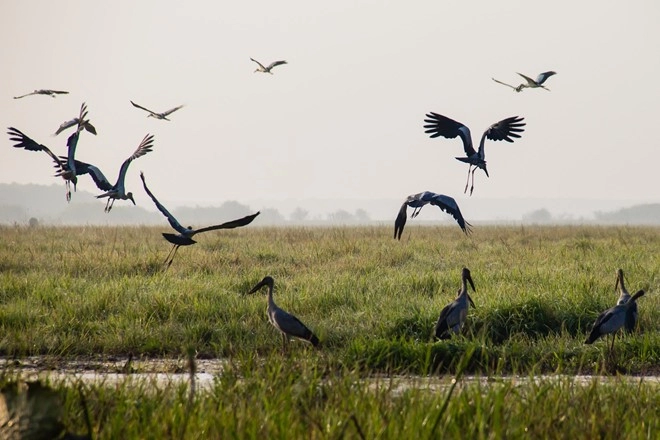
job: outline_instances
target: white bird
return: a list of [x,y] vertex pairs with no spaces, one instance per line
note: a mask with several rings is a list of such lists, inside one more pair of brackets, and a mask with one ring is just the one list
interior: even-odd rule
[[104,212],[110,212],[116,199],[126,200],[130,200],[136,205],[132,192],[126,192],[124,183],[127,170],[132,161],[152,151],[153,143],[153,135],[148,135],[145,136],[131,156],[122,163],[116,184],[112,185],[97,166],[76,160],[75,165],[78,175],[89,174],[99,189],[106,192],[96,197],[99,198],[108,198]]
[[415,218],[426,204],[430,204],[436,206],[453,217],[467,236],[471,231],[471,225],[465,221],[455,200],[451,197],[441,194],[437,194],[429,191],[425,191],[420,193],[408,196],[402,205],[395,221],[394,238],[400,239],[406,222],[408,205],[414,209],[411,218]]
[[150,114],[146,116],[149,117],[153,117],[157,119],[170,121],[171,120],[167,118],[167,116],[183,107],[183,105],[180,105],[164,112],[160,113],[155,112],[148,109],[135,103],[132,101],[130,101],[133,106],[146,111]]
[[289,337],[294,337],[309,341],[314,347],[318,347],[320,342],[316,335],[296,317],[279,308],[274,302],[273,297],[274,280],[271,276],[267,276],[247,293],[253,294],[264,286],[268,286],[268,302],[267,313],[269,321],[275,328],[281,332],[283,345],[283,349],[285,349]]
[[451,303],[443,308],[441,312],[435,327],[435,336],[439,339],[449,339],[452,333],[457,334],[462,326],[466,319],[468,308],[468,302],[475,308],[474,303],[468,293],[468,288],[467,283],[471,284],[472,290],[476,292],[469,269],[463,267],[462,272],[462,285],[458,292],[457,298]]
[[539,74],[535,80],[527,76],[517,72],[517,74],[524,78],[526,81],[526,83],[522,83],[517,86],[513,86],[509,84],[505,83],[494,78],[492,78],[493,81],[511,88],[516,92],[521,92],[525,88],[542,88],[546,90],[551,91],[542,84],[551,76],[557,73],[553,71],[547,71]]
[[272,62],[271,64],[266,67],[258,61],[252,58],[250,58],[250,60],[258,64],[258,68],[253,72],[259,72],[268,73],[272,74],[271,70],[275,67],[281,65],[287,64],[287,61],[283,60],[277,61]]
[[89,120],[85,119],[87,115],[87,108],[85,103],[82,103],[80,111],[79,116],[68,121],[62,123],[54,134],[56,136],[65,130],[75,125],[78,125],[78,131],[86,130],[94,135],[97,135],[97,132],[95,128],[90,122]]
[[[620,295],[617,302],[617,305],[621,305],[626,303],[630,300],[631,296],[625,287],[623,269],[618,269],[617,273],[617,277],[615,285],[615,291],[618,287],[620,290]],[[638,307],[636,302],[627,309],[625,325],[626,332],[631,333],[633,332],[636,326],[638,318]]]
[[593,326],[590,334],[584,344],[591,344],[604,335],[612,334],[612,344],[610,350],[611,352],[613,349],[616,332],[624,326],[628,320],[629,311],[635,303],[638,298],[644,295],[644,290],[639,290],[626,302],[606,310],[599,315]]
[[196,234],[213,230],[224,229],[231,229],[248,225],[260,214],[260,212],[235,220],[216,225],[193,230],[191,226],[183,227],[176,219],[156,198],[151,192],[147,186],[143,173],[141,171],[140,176],[145,190],[155,204],[157,208],[168,220],[173,229],[179,232],[178,234],[166,233],[162,233],[163,237],[168,241],[174,245],[163,264],[167,263],[167,268],[171,265],[174,258],[179,247],[195,244],[197,242],[191,238]]
[[34,95],[47,95],[52,97],[55,98],[57,94],[67,94],[70,92],[66,91],[62,91],[46,89],[38,89],[40,90],[35,90],[32,92],[19,96],[15,96],[14,99],[19,99],[27,96]]
[[479,146],[478,152],[474,150],[471,133],[468,127],[461,123],[439,114],[432,112],[426,114],[427,119],[423,121],[428,125],[424,125],[425,133],[430,133],[430,138],[435,138],[441,136],[450,139],[459,136],[462,140],[465,153],[467,157],[456,157],[456,159],[469,164],[467,179],[464,192],[467,192],[468,185],[470,181],[470,170],[472,174],[472,185],[470,188],[470,195],[472,195],[474,184],[474,172],[479,168],[483,169],[487,176],[489,176],[486,166],[484,143],[486,139],[497,141],[503,140],[512,143],[514,139],[522,137],[517,133],[523,132],[526,124],[522,122],[525,118],[516,116],[507,118],[493,124],[483,133]]

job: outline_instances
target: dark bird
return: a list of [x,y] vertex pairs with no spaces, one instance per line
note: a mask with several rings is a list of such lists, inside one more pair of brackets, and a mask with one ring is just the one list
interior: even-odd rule
[[467,157],[456,157],[456,159],[469,164],[467,180],[464,192],[467,192],[468,185],[470,181],[470,170],[472,174],[472,185],[470,188],[470,195],[472,195],[474,184],[474,173],[477,168],[482,168],[488,177],[489,177],[486,165],[484,144],[486,139],[497,141],[503,140],[509,142],[514,142],[514,138],[520,138],[520,133],[524,131],[524,118],[516,116],[507,118],[491,125],[483,134],[479,146],[478,152],[474,150],[470,130],[466,125],[439,114],[433,112],[425,114],[427,118],[423,121],[428,125],[424,125],[425,133],[430,133],[430,138],[435,138],[441,136],[450,139],[460,136]]
[[268,73],[272,74],[271,70],[275,67],[281,65],[287,64],[287,61],[283,60],[277,61],[272,62],[271,64],[266,67],[258,61],[252,58],[249,59],[254,62],[259,65],[258,66],[256,70],[253,72],[259,72]]
[[74,163],[78,175],[89,174],[99,189],[106,192],[96,197],[99,198],[108,198],[104,211],[109,213],[113,206],[115,200],[119,199],[124,200],[130,200],[136,205],[132,192],[126,192],[124,183],[127,170],[132,161],[152,151],[153,143],[153,135],[146,135],[132,155],[122,163],[117,180],[115,184],[111,184],[98,167],[91,164],[82,162],[77,160]]
[[132,101],[130,101],[133,106],[146,111],[150,114],[146,116],[149,117],[153,117],[157,119],[170,121],[171,120],[167,118],[167,116],[183,107],[183,105],[180,105],[164,112],[160,113],[155,112],[148,109],[135,103]]
[[467,283],[471,284],[472,290],[476,292],[469,269],[463,267],[462,272],[462,285],[458,292],[457,298],[451,303],[443,308],[441,312],[435,327],[435,336],[439,339],[449,339],[452,333],[457,334],[462,326],[466,319],[469,304],[476,308],[473,301],[469,295]]
[[492,78],[493,81],[511,88],[516,92],[521,92],[525,88],[542,88],[546,90],[551,91],[542,84],[551,76],[557,73],[553,71],[548,71],[540,74],[534,79],[520,73],[516,73],[525,79],[527,83],[522,83],[517,86],[513,86],[509,84],[505,83],[494,78]]
[[402,205],[395,221],[394,238],[400,239],[406,222],[408,205],[414,209],[411,218],[415,218],[424,206],[429,203],[439,208],[453,217],[467,236],[471,231],[471,225],[465,221],[456,202],[452,197],[427,191],[408,196]]
[[638,298],[644,295],[644,290],[638,290],[627,302],[615,306],[601,313],[596,320],[593,326],[590,334],[584,344],[591,344],[604,335],[612,334],[612,343],[610,349],[610,353],[613,349],[615,336],[617,331],[625,325],[629,318],[629,311],[635,303]]
[[275,328],[281,332],[283,345],[283,350],[286,349],[287,342],[289,337],[294,337],[309,341],[314,347],[318,347],[320,342],[310,329],[305,326],[299,319],[283,310],[276,305],[273,299],[274,278],[267,276],[250,290],[249,294],[255,293],[264,286],[268,286],[268,304],[267,313],[269,321]]
[[191,238],[196,234],[209,231],[221,229],[231,229],[248,225],[260,214],[260,212],[235,220],[216,225],[194,230],[191,226],[183,227],[176,219],[156,198],[148,188],[142,171],[140,175],[145,191],[153,201],[158,209],[168,220],[173,229],[179,232],[178,234],[166,233],[162,233],[163,237],[168,241],[174,245],[163,264],[167,263],[167,268],[171,265],[177,251],[180,246],[187,246],[197,243]]
[[56,136],[65,130],[73,126],[78,126],[78,133],[84,129],[94,135],[97,135],[97,132],[95,128],[90,122],[89,120],[85,119],[87,115],[87,108],[85,103],[82,103],[80,111],[79,116],[68,121],[63,122],[54,134]]
[[15,96],[14,99],[19,99],[27,96],[34,95],[46,95],[50,96],[54,98],[59,94],[67,94],[70,92],[66,91],[62,91],[46,89],[38,89],[40,90],[35,90],[32,92],[19,96]]
[[[621,305],[626,303],[630,300],[631,296],[625,287],[623,270],[618,268],[617,273],[617,277],[615,285],[615,290],[619,287],[620,295],[618,299],[617,305]],[[638,306],[635,301],[627,310],[625,324],[624,326],[627,333],[632,333],[636,326],[638,318]]]

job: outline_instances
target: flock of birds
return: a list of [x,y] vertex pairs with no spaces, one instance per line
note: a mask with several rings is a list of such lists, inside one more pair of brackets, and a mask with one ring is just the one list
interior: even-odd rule
[[[124,180],[131,162],[153,151],[154,137],[148,134],[144,137],[135,150],[121,165],[117,179],[114,184],[109,181],[97,166],[76,159],[75,154],[80,135],[84,130],[96,136],[97,131],[87,118],[87,107],[83,102],[78,116],[62,123],[55,133],[57,135],[72,127],[77,127],[67,140],[68,151],[66,156],[57,156],[47,146],[40,144],[16,128],[9,126],[8,133],[16,148],[23,148],[29,151],[42,151],[50,155],[56,169],[55,176],[65,179],[67,201],[71,200],[71,183],[75,193],[78,177],[88,174],[102,193],[96,198],[107,198],[105,212],[110,212],[116,200],[129,200],[135,204],[132,192],[126,191]],[[472,195],[474,188],[474,173],[481,168],[488,178],[484,149],[486,140],[511,142],[520,137],[525,125],[524,118],[517,116],[508,117],[489,126],[483,133],[477,151],[473,144],[470,129],[464,124],[437,113],[431,112],[426,114],[424,129],[432,138],[443,137],[449,139],[460,137],[466,157],[455,158],[469,165],[464,193]],[[622,328],[631,333],[637,325],[638,312],[636,300],[645,293],[641,289],[631,296],[625,288],[623,270],[618,269],[615,287],[620,289],[620,295],[617,304],[599,315],[585,343],[590,344],[602,336],[612,334],[612,351],[616,332]],[[185,227],[161,204],[148,187],[142,171],[140,175],[144,190],[177,233],[162,233],[163,237],[173,245],[165,260],[166,268],[170,267],[179,247],[194,244],[193,236],[199,233],[215,230],[236,228],[249,225],[261,212],[216,225],[196,229]],[[471,225],[464,218],[454,198],[449,196],[427,191],[406,197],[395,220],[394,238],[400,240],[406,223],[408,207],[414,208],[410,218],[415,218],[426,204],[435,205],[453,217],[466,235],[471,232]],[[268,302],[267,315],[270,322],[281,334],[284,349],[289,338],[293,337],[308,341],[316,348],[320,343],[319,338],[296,317],[277,306],[273,298],[274,278],[267,276],[247,293],[252,294],[264,287],[268,287]],[[469,306],[476,307],[468,292],[468,285],[476,292],[470,270],[463,267],[461,275],[461,286],[454,301],[443,308],[434,329],[435,338],[446,339],[459,332],[466,320]],[[548,90],[544,85],[545,81],[557,72],[549,71],[540,74],[534,79],[519,73],[527,82],[514,86],[492,78],[496,82],[520,92],[526,88],[542,88]],[[148,113],[148,117],[170,121],[167,117],[184,106],[180,105],[160,113],[130,101],[133,106]],[[254,59],[249,59],[258,65],[256,72],[273,74],[272,68],[288,63],[283,60],[275,61],[266,66]],[[13,98],[18,99],[33,95],[43,95],[55,97],[68,91],[41,89]]]

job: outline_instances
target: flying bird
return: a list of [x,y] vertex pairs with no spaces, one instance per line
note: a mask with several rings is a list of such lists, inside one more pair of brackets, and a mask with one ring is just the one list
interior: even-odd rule
[[83,103],[78,117],[72,119],[68,121],[62,123],[54,134],[56,136],[65,130],[73,126],[78,125],[78,133],[84,129],[94,135],[97,135],[97,132],[95,128],[90,122],[89,120],[85,119],[87,115],[87,108],[85,103]]
[[264,286],[268,286],[268,302],[267,313],[269,321],[275,328],[281,332],[283,345],[283,351],[286,347],[289,336],[309,341],[314,347],[318,347],[320,342],[316,335],[296,317],[288,313],[277,306],[273,299],[274,280],[271,276],[267,276],[247,293],[249,294],[255,293]]
[[453,217],[467,236],[471,231],[471,225],[465,221],[455,200],[451,197],[441,194],[437,194],[429,191],[425,191],[420,193],[408,196],[402,205],[395,221],[394,238],[400,239],[406,222],[408,205],[414,209],[411,218],[415,218],[426,204],[430,204],[436,206]]
[[171,120],[167,118],[167,116],[183,107],[183,105],[180,105],[171,109],[161,113],[157,113],[137,104],[132,101],[130,101],[133,106],[146,111],[150,114],[146,116],[149,117],[153,117],[157,119],[170,121]]
[[108,198],[104,211],[109,213],[113,206],[115,200],[131,200],[135,206],[135,201],[132,192],[126,192],[124,183],[127,170],[132,161],[152,151],[153,143],[153,135],[147,134],[130,157],[127,158],[121,165],[117,181],[114,185],[109,182],[99,168],[91,164],[75,160],[75,167],[78,175],[89,174],[99,189],[106,192],[96,197],[98,198]]
[[514,142],[514,138],[520,138],[520,133],[524,131],[524,118],[516,116],[507,118],[493,124],[483,133],[479,146],[478,152],[474,150],[470,130],[466,125],[439,114],[432,112],[426,114],[425,125],[425,133],[430,133],[431,138],[442,136],[449,139],[459,136],[462,140],[466,157],[456,157],[456,159],[469,164],[467,179],[464,192],[466,193],[470,179],[470,171],[472,175],[472,185],[470,188],[470,195],[472,195],[474,184],[474,172],[479,168],[483,169],[488,178],[489,176],[486,165],[484,144],[486,139],[497,141],[503,140],[511,143]]
[[636,302],[638,298],[644,295],[644,290],[638,290],[627,302],[615,306],[602,312],[595,321],[590,334],[584,344],[591,344],[604,335],[612,334],[612,343],[610,348],[610,352],[613,350],[615,337],[618,330],[625,326],[629,318],[629,311]]
[[40,90],[35,90],[32,92],[19,96],[15,96],[14,99],[19,99],[27,96],[34,95],[46,95],[50,96],[54,98],[59,94],[67,94],[70,92],[66,91],[62,91],[46,89],[38,89]]
[[[621,305],[626,303],[630,300],[631,296],[625,287],[623,270],[618,268],[617,273],[617,277],[615,285],[615,290],[619,287],[620,295],[618,299],[617,305]],[[625,329],[627,333],[632,333],[636,326],[638,318],[638,307],[636,302],[627,309],[625,324]]]
[[439,339],[449,339],[452,333],[457,334],[462,326],[466,319],[469,304],[476,308],[473,301],[469,295],[467,283],[469,283],[475,293],[476,292],[469,269],[463,267],[462,272],[462,285],[458,292],[457,298],[451,303],[443,308],[435,327],[435,336]]
[[153,201],[158,209],[168,220],[170,224],[179,234],[166,233],[162,233],[163,237],[168,241],[174,245],[164,263],[167,263],[167,268],[171,265],[174,258],[179,247],[191,245],[197,242],[191,238],[196,234],[209,231],[221,229],[231,229],[248,225],[260,214],[260,212],[235,220],[216,225],[193,230],[191,226],[183,227],[177,220],[156,198],[148,188],[142,171],[140,175],[145,191]]
[[257,69],[253,72],[259,72],[268,73],[272,74],[271,70],[275,67],[281,65],[287,64],[287,61],[283,60],[277,61],[272,62],[271,64],[266,67],[258,61],[252,58],[250,58],[250,60],[258,64],[258,65]]
[[551,90],[543,85],[546,80],[551,76],[557,73],[553,71],[548,71],[539,74],[535,80],[527,76],[520,73],[516,73],[525,79],[527,83],[522,83],[517,86],[513,86],[509,84],[505,83],[494,78],[492,78],[493,81],[511,88],[516,92],[521,92],[525,88],[542,88],[549,91]]

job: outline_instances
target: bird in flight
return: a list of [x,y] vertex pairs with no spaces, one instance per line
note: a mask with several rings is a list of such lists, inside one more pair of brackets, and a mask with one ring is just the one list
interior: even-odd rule
[[38,89],[40,90],[35,90],[32,92],[19,96],[15,96],[14,99],[19,99],[27,96],[34,95],[46,95],[50,96],[54,98],[59,94],[67,94],[70,92],[66,91],[62,91],[46,89]]
[[90,164],[75,160],[75,168],[78,175],[89,174],[99,189],[106,192],[96,197],[99,198],[108,198],[104,212],[110,212],[116,199],[129,200],[135,205],[135,201],[132,192],[126,192],[124,183],[127,170],[132,161],[152,151],[153,143],[153,135],[148,134],[144,138],[130,157],[129,157],[122,163],[117,180],[115,184],[111,184],[98,167]]
[[489,177],[486,165],[484,145],[486,139],[497,141],[504,140],[511,143],[516,138],[520,138],[520,133],[524,131],[524,118],[516,116],[507,118],[493,124],[483,133],[479,146],[478,152],[474,150],[470,130],[466,125],[439,114],[433,112],[425,114],[427,118],[423,121],[428,125],[424,125],[425,133],[429,133],[431,138],[435,138],[441,136],[450,139],[460,136],[467,157],[456,157],[456,159],[469,164],[466,186],[464,191],[466,194],[470,179],[470,173],[472,173],[472,185],[470,188],[470,195],[472,195],[474,184],[474,172],[479,168],[483,169],[487,176]]
[[156,198],[148,188],[145,179],[144,175],[141,171],[140,175],[145,191],[153,201],[158,209],[168,220],[170,224],[179,234],[166,233],[162,233],[163,237],[168,241],[174,245],[167,257],[164,263],[167,263],[167,268],[171,265],[174,258],[179,247],[195,244],[197,242],[191,238],[196,234],[213,230],[224,229],[231,229],[248,225],[260,214],[260,212],[235,220],[212,226],[192,230],[192,226],[183,227],[177,220]]
[[543,85],[546,80],[551,76],[557,73],[553,71],[548,71],[539,74],[535,80],[527,76],[520,73],[516,73],[526,80],[526,83],[522,83],[517,86],[513,86],[509,84],[505,83],[494,78],[492,78],[493,81],[511,88],[516,92],[521,92],[525,88],[542,88],[549,91],[551,90]]
[[90,122],[90,121],[84,118],[87,116],[87,110],[86,105],[84,102],[81,106],[79,117],[74,118],[68,121],[62,123],[54,134],[56,136],[65,130],[75,125],[78,125],[78,131],[84,129],[93,134],[93,135],[97,135],[97,132],[95,128]]
[[425,191],[420,193],[408,196],[402,205],[395,221],[394,238],[400,239],[406,222],[408,205],[414,209],[411,218],[415,218],[426,204],[438,206],[439,208],[453,217],[467,236],[471,231],[471,225],[465,221],[455,200],[451,197],[441,194],[437,194],[429,191]]
[[275,67],[281,65],[287,64],[287,61],[283,60],[277,61],[272,62],[271,64],[266,67],[258,61],[252,58],[250,58],[250,60],[258,64],[258,68],[253,72],[259,72],[268,73],[272,74],[271,70]]
[[157,119],[170,121],[171,120],[167,118],[167,116],[183,107],[183,105],[180,105],[171,109],[161,113],[157,113],[137,104],[132,101],[130,101],[133,106],[146,111],[150,114],[146,116],[149,117],[153,117]]

